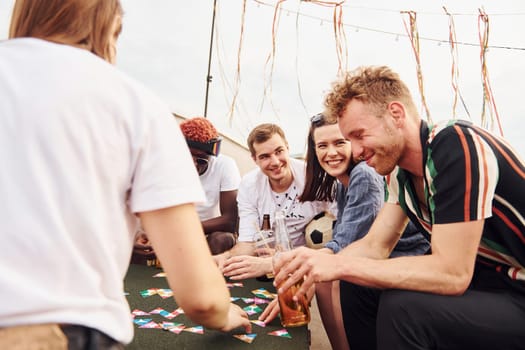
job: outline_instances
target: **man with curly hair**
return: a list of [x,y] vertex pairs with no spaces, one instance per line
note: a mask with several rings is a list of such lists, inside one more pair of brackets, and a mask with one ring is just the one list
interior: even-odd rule
[[[525,349],[525,164],[516,151],[503,139],[467,121],[454,120],[430,124],[421,119],[406,84],[389,67],[362,67],[346,75],[336,82],[324,101],[330,115],[336,117],[344,137],[351,141],[353,156],[364,161],[386,178],[386,202],[367,234],[335,255],[322,254],[316,251],[300,249],[284,254],[276,266],[275,284],[283,291],[305,276],[305,281],[297,294],[305,293],[315,282],[342,280],[340,292],[345,329],[351,349]],[[431,251],[428,255],[388,258],[409,219],[431,237]]]

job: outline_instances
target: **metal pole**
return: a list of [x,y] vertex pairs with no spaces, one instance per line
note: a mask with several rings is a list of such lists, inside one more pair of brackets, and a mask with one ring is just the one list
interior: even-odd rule
[[206,119],[207,115],[208,100],[209,90],[209,86],[212,80],[212,76],[210,75],[213,46],[214,28],[215,17],[216,11],[216,4],[217,0],[214,0],[213,7],[213,12],[211,30],[210,44],[209,51],[208,67],[206,79],[206,90],[205,97],[204,116]]

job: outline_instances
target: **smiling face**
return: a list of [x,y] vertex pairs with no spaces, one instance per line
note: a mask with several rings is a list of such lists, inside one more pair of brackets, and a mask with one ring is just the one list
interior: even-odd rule
[[318,127],[313,130],[313,139],[315,146],[316,155],[320,165],[328,174],[336,178],[343,183],[348,183],[348,176],[347,171],[350,165],[352,148],[350,142],[345,140],[339,128],[338,124],[325,124],[325,125]]
[[351,141],[353,156],[357,159],[362,159],[370,166],[374,168],[380,175],[388,175],[395,167],[398,163],[401,157],[404,144],[404,140],[397,126],[394,118],[388,108],[380,118],[374,110],[359,100],[353,99],[347,105],[340,117],[338,121],[341,130],[345,138]]
[[260,143],[253,143],[254,154],[253,158],[256,163],[264,174],[269,178],[272,188],[276,191],[286,190],[291,183],[293,179],[289,163],[289,156],[288,145],[279,134],[273,134],[267,141]]

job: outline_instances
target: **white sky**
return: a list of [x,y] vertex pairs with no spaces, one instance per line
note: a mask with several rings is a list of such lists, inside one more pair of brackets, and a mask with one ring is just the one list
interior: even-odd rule
[[[347,0],[342,9],[349,69],[362,65],[388,65],[398,72],[409,86],[417,103],[421,101],[417,82],[415,58],[403,22],[409,18],[400,14],[401,9],[416,11],[420,42],[420,55],[426,101],[434,121],[452,118],[451,57],[448,41],[448,19],[442,8],[443,4],[454,17],[457,41],[475,45],[458,45],[459,87],[473,121],[479,125],[483,101],[478,25],[478,8],[484,8],[489,17],[489,46],[493,46],[486,55],[489,78],[505,136],[523,157],[525,153],[525,139],[522,135],[525,124],[525,106],[522,95],[525,89],[525,2],[519,0],[477,1],[425,1]],[[237,91],[235,87],[243,0],[218,0],[211,70],[207,116],[221,131],[244,144],[248,132],[260,122],[275,122],[281,124],[288,137],[292,153],[303,153],[309,117],[322,110],[322,101],[337,73],[338,65],[332,21],[334,9],[309,2],[294,0],[284,1],[275,38],[275,51],[272,76],[266,61],[272,49],[272,24],[276,0],[246,0],[246,13],[240,61],[240,83]],[[184,1],[180,0],[121,0],[125,11],[124,28],[119,44],[117,66],[151,88],[167,102],[175,113],[189,117],[203,115],[204,110],[213,0]],[[13,0],[1,0],[0,5],[0,39],[6,38]],[[230,120],[230,110],[234,91],[238,92],[234,113]],[[459,118],[469,118],[459,102],[456,111]],[[490,119],[488,107],[485,115]]]

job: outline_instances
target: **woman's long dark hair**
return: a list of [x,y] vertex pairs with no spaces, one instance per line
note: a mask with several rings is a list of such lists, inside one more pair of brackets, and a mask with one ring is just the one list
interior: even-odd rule
[[[312,117],[311,120],[310,127],[307,139],[306,168],[306,173],[304,190],[300,197],[301,202],[318,200],[319,201],[332,201],[335,199],[336,189],[336,178],[328,174],[321,166],[316,154],[315,145],[313,134],[316,128],[328,125],[332,125],[337,123],[337,121],[328,119],[321,113]],[[353,160],[351,160],[348,171],[350,171],[354,164]]]

